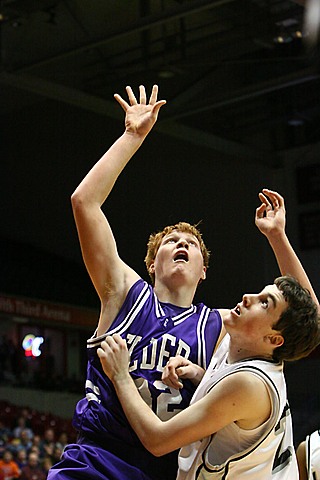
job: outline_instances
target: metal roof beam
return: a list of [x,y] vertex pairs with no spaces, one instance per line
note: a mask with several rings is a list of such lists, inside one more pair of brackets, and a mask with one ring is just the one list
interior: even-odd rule
[[[0,75],[0,83],[8,85],[15,88],[24,90],[43,97],[58,101],[114,119],[121,120],[123,117],[121,110],[115,102],[108,101],[65,86],[43,80],[39,78],[27,75],[6,73],[2,72]],[[158,132],[174,138],[179,139],[192,144],[217,151],[230,156],[240,158],[252,162],[256,162],[270,160],[270,154],[251,148],[239,143],[228,140],[198,129],[187,127],[172,121],[159,121],[155,127]]]
[[151,15],[143,17],[129,28],[122,30],[100,40],[83,45],[39,61],[32,64],[21,66],[14,70],[17,72],[25,72],[29,70],[73,55],[78,54],[90,49],[98,48],[112,41],[117,40],[132,34],[141,32],[147,29],[151,29],[166,22],[196,14],[207,10],[217,8],[227,4],[236,2],[238,0],[218,0],[214,1],[210,0],[198,0],[188,4],[182,4],[174,8],[165,11],[156,15]]

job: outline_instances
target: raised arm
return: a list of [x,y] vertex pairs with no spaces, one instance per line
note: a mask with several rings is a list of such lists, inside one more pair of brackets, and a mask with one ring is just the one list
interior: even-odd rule
[[261,204],[256,210],[255,222],[260,231],[266,236],[275,255],[281,274],[284,275],[288,274],[296,278],[303,287],[307,288],[320,309],[318,300],[308,277],[285,232],[286,218],[285,203],[283,197],[277,192],[268,189],[264,189],[259,194],[259,199],[261,200]]
[[158,88],[155,84],[148,103],[144,86],[139,87],[140,98],[138,102],[130,87],[126,87],[128,102],[116,93],[115,98],[121,106],[125,112],[125,131],[121,136],[92,168],[74,192],[71,198],[72,205],[83,257],[88,272],[101,301],[101,310],[100,323],[101,331],[105,331],[118,312],[130,287],[140,277],[120,259],[117,250],[116,243],[109,224],[101,208],[112,189],[115,182],[126,165],[141,145],[157,120],[159,110],[166,101],[157,101]]

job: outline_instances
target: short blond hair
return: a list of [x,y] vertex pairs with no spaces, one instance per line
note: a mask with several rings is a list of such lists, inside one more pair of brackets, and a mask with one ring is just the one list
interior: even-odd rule
[[161,231],[151,234],[148,241],[147,246],[147,253],[145,259],[145,263],[149,274],[153,284],[155,280],[155,276],[153,272],[150,272],[150,266],[155,259],[157,253],[163,238],[169,234],[173,231],[177,231],[190,234],[196,237],[199,242],[200,247],[203,259],[204,266],[208,268],[209,264],[210,252],[207,248],[203,240],[201,232],[199,230],[197,225],[192,225],[186,222],[180,222],[173,225],[167,226]]

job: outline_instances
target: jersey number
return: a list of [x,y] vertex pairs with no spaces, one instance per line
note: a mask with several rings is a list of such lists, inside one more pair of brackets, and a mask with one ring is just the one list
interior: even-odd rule
[[159,418],[164,421],[172,417],[181,410],[182,397],[179,390],[174,389],[169,387],[159,380],[155,381],[153,385],[159,393],[156,399],[152,397],[147,380],[146,379],[140,378],[136,378],[135,383],[140,394],[142,398],[149,407],[153,409]]

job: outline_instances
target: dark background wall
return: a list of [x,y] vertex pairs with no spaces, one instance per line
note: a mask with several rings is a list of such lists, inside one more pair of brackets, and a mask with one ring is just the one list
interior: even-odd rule
[[[121,256],[145,277],[144,258],[148,234],[168,224],[183,219],[193,223],[201,222],[201,229],[212,256],[208,279],[201,287],[201,295],[209,304],[217,306],[233,306],[245,291],[258,289],[267,281],[271,281],[278,271],[274,268],[266,273],[266,262],[271,261],[266,242],[254,225],[254,212],[259,203],[257,193],[265,186],[278,189],[287,197],[289,222],[290,228],[290,206],[292,202],[290,188],[284,186],[284,168],[273,169],[213,152],[203,144],[202,148],[168,138],[154,130],[120,177],[104,208],[113,228]],[[1,289],[6,292],[35,294],[45,298],[90,305],[94,303],[90,285],[86,280],[70,205],[70,195],[93,164],[123,131],[122,122],[108,123],[101,117],[53,102],[43,102],[40,108],[25,108],[17,115],[7,116],[1,128],[5,141],[5,153],[2,160],[1,189],[3,193],[1,232],[2,239],[12,241],[10,265],[1,281]],[[30,267],[32,282],[21,272]],[[57,274],[60,278],[52,284],[50,277]],[[3,262],[8,262],[8,256],[2,249]],[[41,279],[47,278],[47,292]],[[79,283],[79,275],[83,280],[83,288]],[[37,252],[42,261],[37,261]],[[35,271],[40,275],[38,280]]]

